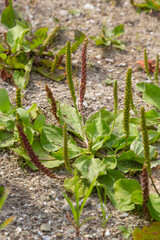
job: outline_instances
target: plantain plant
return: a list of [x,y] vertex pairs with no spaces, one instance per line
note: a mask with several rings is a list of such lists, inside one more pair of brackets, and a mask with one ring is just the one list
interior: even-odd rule
[[[8,3],[2,13],[1,20],[2,25],[6,28],[7,32],[0,40],[0,64],[1,76],[2,80],[11,79],[19,88],[24,89],[28,83],[31,70],[35,71],[47,78],[57,81],[60,81],[65,78],[64,68],[62,63],[65,52],[65,48],[62,46],[57,52],[55,44],[57,44],[56,37],[61,30],[61,25],[56,25],[53,30],[49,34],[49,29],[46,27],[40,28],[34,32],[32,30],[31,24],[23,19],[20,13],[15,10],[12,5],[12,0],[9,0]],[[75,34],[75,41],[72,46],[72,51],[75,51],[78,47],[85,39],[85,34],[79,31],[79,35],[78,38]]]
[[[83,44],[82,57],[81,77],[78,91],[79,101],[76,95],[74,78],[72,76],[71,56],[72,50],[70,42],[66,43],[66,73],[73,106],[56,101],[48,85],[45,86],[47,96],[51,105],[51,111],[56,121],[55,124],[46,123],[46,117],[37,106],[35,103],[27,110],[23,108],[21,103],[22,93],[18,88],[16,98],[17,106],[11,105],[6,89],[0,89],[0,148],[10,147],[15,152],[26,161],[27,165],[34,170],[39,169],[50,177],[54,177],[60,180],[64,180],[51,172],[52,169],[65,164],[66,169],[72,174],[72,169],[75,168],[78,173],[79,198],[84,196],[87,190],[96,177],[97,184],[103,184],[106,188],[106,194],[116,208],[122,211],[128,211],[141,209],[143,205],[143,193],[142,188],[138,182],[134,179],[127,179],[126,174],[136,174],[142,171],[146,158],[144,152],[143,137],[139,130],[141,126],[141,121],[138,109],[137,109],[137,116],[131,117],[130,111],[134,104],[133,100],[131,84],[131,78],[132,70],[128,69],[126,77],[126,87],[124,101],[124,110],[118,111],[118,105],[117,82],[115,82],[113,93],[115,110],[111,112],[104,108],[93,114],[86,120],[83,110],[83,103],[85,96],[87,81],[86,57],[88,40],[86,39]],[[151,126],[148,132],[149,144],[149,150],[151,165],[157,157],[156,147],[152,145],[160,139],[159,123],[160,115],[157,110],[153,109],[145,113],[146,119],[146,126]],[[145,95],[144,99],[160,109],[159,100],[160,88],[152,84],[143,83],[139,85]],[[156,209],[159,202],[158,195],[155,199],[151,194],[147,203],[147,207],[152,213],[153,218],[159,220],[160,216]],[[75,177],[65,179],[64,184],[65,188],[73,193],[77,191],[75,187]]]

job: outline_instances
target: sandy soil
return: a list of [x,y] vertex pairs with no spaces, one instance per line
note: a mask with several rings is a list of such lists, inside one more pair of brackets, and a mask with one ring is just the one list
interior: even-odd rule
[[[44,1],[36,0],[34,4],[27,0],[13,1],[16,8],[22,12],[24,17],[30,21],[34,29],[47,26],[51,31],[55,25],[54,18],[58,18],[60,22],[67,29],[61,35],[59,40],[60,44],[64,44],[68,39],[73,41],[74,37],[74,30],[78,29],[82,31],[88,36],[95,36],[99,34],[103,23],[110,28],[123,23],[125,27],[125,33],[121,38],[126,44],[126,51],[120,51],[112,48],[96,47],[93,41],[89,40],[87,57],[88,63],[87,89],[85,99],[85,115],[87,116],[101,108],[106,107],[110,110],[113,110],[113,87],[105,84],[105,80],[109,78],[114,80],[118,79],[119,93],[119,109],[123,107],[123,103],[125,80],[125,74],[129,66],[133,68],[133,95],[138,107],[142,104],[143,101],[136,91],[135,84],[141,81],[148,81],[145,73],[139,69],[136,60],[143,60],[144,47],[147,49],[149,59],[156,59],[156,54],[160,52],[160,46],[159,42],[160,36],[159,13],[153,13],[147,14],[144,12],[137,14],[135,10],[130,4],[128,0],[121,0],[114,8],[111,1],[99,0],[83,0],[79,1],[75,0],[60,0],[62,1],[48,0]],[[72,226],[66,217],[65,211],[61,209],[66,204],[62,192],[62,183],[47,177],[38,172],[29,171],[26,173],[21,169],[17,161],[17,157],[9,149],[8,151],[0,150],[0,185],[10,188],[10,193],[4,207],[0,213],[0,222],[11,216],[16,216],[15,220],[6,228],[0,232],[0,239],[9,240],[29,240],[74,239],[75,234]],[[52,90],[56,99],[67,103],[71,103],[68,87],[64,80],[58,83],[44,78],[33,72],[30,77],[30,81],[24,94],[24,106],[30,106],[35,101],[50,120],[51,118],[44,88],[46,82]],[[108,224],[105,239],[112,240],[124,239],[119,230],[117,225],[122,225],[126,227],[144,226],[146,223],[144,219],[137,215],[128,213],[123,213],[116,210],[108,200],[107,207],[108,215],[112,213]],[[95,216],[93,220],[83,225],[81,232],[84,239],[102,239],[102,230],[99,218],[99,201],[96,194],[93,194],[88,205],[84,210],[83,218],[88,215]],[[0,87],[8,90],[10,98],[14,104],[15,89],[11,83],[0,80]],[[74,67],[78,64],[77,77],[80,80],[80,69],[81,47],[77,52],[73,54],[72,58]],[[56,170],[56,175],[67,176],[65,169],[61,168]],[[3,1],[0,1],[0,12],[4,8]],[[42,231],[43,224],[46,224],[46,231]],[[0,26],[1,33],[6,30]],[[70,14],[74,11],[77,14]]]

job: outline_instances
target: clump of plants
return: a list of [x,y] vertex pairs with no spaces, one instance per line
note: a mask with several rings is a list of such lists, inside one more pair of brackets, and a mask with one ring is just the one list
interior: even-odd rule
[[[65,54],[65,48],[63,45],[60,50],[56,48],[56,37],[61,30],[61,25],[56,25],[50,33],[47,27],[40,28],[34,32],[32,30],[31,24],[23,19],[20,13],[15,10],[12,5],[12,0],[9,0],[5,8],[2,13],[1,20],[2,25],[8,30],[5,32],[0,40],[0,62],[1,78],[4,80],[11,79],[16,85],[22,89],[25,88],[29,80],[29,75],[31,70],[35,71],[48,78],[56,81],[60,81],[65,78],[63,63],[63,58]],[[85,39],[85,34],[77,30],[80,33],[75,35],[75,41],[72,46],[72,51],[75,51],[78,47]]]
[[160,9],[160,1],[158,0],[145,0],[144,3],[140,3],[139,5],[139,3],[135,3],[135,2],[134,0],[130,0],[130,3],[135,7],[139,10],[137,11],[143,11],[143,10],[147,12],[149,12],[151,10],[159,11]]
[[122,24],[120,25],[115,26],[112,30],[108,28],[104,25],[102,27],[101,33],[96,37],[90,36],[90,38],[94,40],[96,44],[96,46],[98,46],[100,45],[108,47],[111,46],[115,48],[117,48],[121,50],[125,50],[125,43],[117,38],[124,33],[124,25]]
[[[53,94],[48,86],[45,86],[47,96],[51,105],[51,110],[57,122],[56,124],[49,124],[45,122],[45,116],[35,103],[27,110],[24,109],[21,101],[22,97],[21,90],[17,87],[16,101],[17,105],[13,106],[10,101],[6,89],[0,89],[0,148],[9,147],[18,154],[25,160],[25,164],[34,170],[39,169],[50,177],[54,177],[63,180],[48,170],[64,164],[72,178],[66,178],[64,182],[64,188],[78,196],[76,201],[77,206],[74,210],[70,201],[66,198],[70,205],[73,213],[74,220],[69,217],[75,227],[78,235],[81,224],[79,221],[82,209],[78,207],[79,198],[85,196],[92,185],[97,186],[101,185],[105,186],[107,196],[116,208],[122,211],[138,211],[142,209],[150,214],[152,218],[160,221],[160,210],[159,212],[160,200],[159,193],[155,185],[156,193],[149,194],[148,182],[149,176],[152,180],[151,171],[151,167],[159,163],[157,150],[154,144],[160,140],[159,123],[160,115],[158,110],[160,109],[159,97],[160,93],[160,87],[153,84],[141,83],[136,86],[143,92],[145,101],[153,104],[155,108],[145,112],[142,106],[140,114],[134,103],[132,93],[132,70],[128,69],[126,76],[126,82],[124,102],[124,110],[118,111],[118,89],[117,82],[115,82],[113,91],[114,101],[114,111],[110,112],[104,108],[95,113],[86,120],[83,110],[83,104],[87,82],[87,72],[86,57],[88,40],[86,39],[83,44],[81,60],[81,77],[78,90],[77,92],[75,88],[75,83],[72,75],[71,54],[71,45],[69,40],[66,45],[66,72],[68,84],[73,104],[73,106],[56,101]],[[137,180],[131,178],[131,175],[142,173],[142,187]],[[130,109],[137,109],[137,117],[130,117]],[[105,232],[106,222],[103,217],[102,224]],[[73,174],[73,169],[76,169],[76,176]],[[104,209],[102,209],[103,216],[105,216]],[[130,179],[126,178],[130,174]]]

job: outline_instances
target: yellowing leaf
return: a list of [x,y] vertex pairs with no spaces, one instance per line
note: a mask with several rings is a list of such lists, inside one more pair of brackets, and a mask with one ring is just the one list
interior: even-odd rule
[[136,227],[133,233],[133,239],[136,240],[159,240],[160,238],[160,222],[153,222],[151,225],[145,226],[141,229],[137,228]]

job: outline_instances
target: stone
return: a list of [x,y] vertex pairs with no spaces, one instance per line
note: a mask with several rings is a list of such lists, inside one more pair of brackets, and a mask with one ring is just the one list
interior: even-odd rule
[[118,217],[122,218],[125,218],[129,216],[128,213],[124,213]]
[[84,9],[89,10],[93,10],[94,8],[95,7],[91,4],[85,4],[83,7]]
[[111,234],[109,230],[108,229],[105,233],[105,237],[109,237]]
[[41,238],[44,240],[51,240],[51,237],[47,235],[46,235]]
[[44,232],[50,232],[51,230],[51,228],[49,224],[47,223],[45,223],[40,226],[40,230]]
[[64,16],[66,16],[70,13],[68,11],[64,10],[60,10],[59,13],[59,15]]

